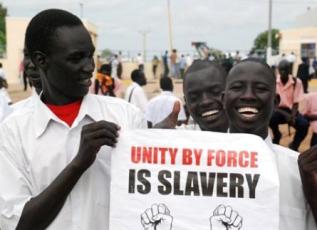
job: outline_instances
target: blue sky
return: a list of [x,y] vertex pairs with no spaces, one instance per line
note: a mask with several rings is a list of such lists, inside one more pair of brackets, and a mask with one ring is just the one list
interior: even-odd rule
[[[142,37],[138,31],[146,30],[150,32],[147,37],[147,49],[153,52],[161,52],[169,47],[168,38],[167,0],[63,0],[1,0],[2,4],[7,7],[9,16],[20,17],[31,17],[43,9],[59,7],[80,16],[80,3],[82,3],[84,18],[98,26],[98,50],[106,48],[134,52],[142,50]],[[205,41],[208,45],[225,51],[244,50],[249,50],[257,34],[267,29],[268,19],[268,0],[171,0],[171,4],[174,47],[184,52],[192,50],[191,41]],[[317,0],[273,0],[273,27],[282,29],[294,26],[296,17],[306,12],[308,6],[317,7]]]

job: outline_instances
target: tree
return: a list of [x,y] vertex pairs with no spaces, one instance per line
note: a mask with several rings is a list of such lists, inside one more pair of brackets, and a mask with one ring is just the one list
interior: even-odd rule
[[103,51],[102,49],[101,56],[103,58],[108,59],[112,57],[113,55],[112,51],[109,49],[104,49]]
[[[253,52],[257,50],[265,50],[267,47],[268,35],[268,31],[264,31],[258,35],[254,41],[254,44],[252,50]],[[279,46],[280,34],[278,29],[272,29],[272,49],[274,50],[278,50]]]
[[0,52],[3,52],[5,48],[6,42],[6,33],[5,22],[5,18],[7,15],[7,8],[3,7],[2,3],[0,3]]

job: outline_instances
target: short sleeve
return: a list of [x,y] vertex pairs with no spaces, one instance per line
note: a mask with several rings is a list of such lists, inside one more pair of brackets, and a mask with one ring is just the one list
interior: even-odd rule
[[295,87],[294,94],[294,103],[298,103],[303,100],[304,96],[303,86],[301,81],[300,79],[296,79],[297,82]]

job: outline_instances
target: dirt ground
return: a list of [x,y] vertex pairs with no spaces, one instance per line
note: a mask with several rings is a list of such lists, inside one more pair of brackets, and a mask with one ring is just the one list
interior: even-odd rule
[[[9,86],[9,93],[14,103],[15,102],[19,101],[31,95],[31,90],[29,87],[27,91],[23,91],[23,89],[22,85],[16,85],[14,86]],[[149,99],[153,97],[158,94],[159,94],[160,90],[159,85],[159,81],[157,80],[150,80],[146,86],[145,87],[145,91]],[[294,135],[295,131],[293,128],[290,128],[290,133],[287,125],[282,125],[280,126],[282,133],[281,145],[286,146],[290,143]],[[182,84],[182,80],[174,80],[174,92],[179,98],[183,98]],[[299,150],[300,152],[304,151],[309,148],[309,145],[312,133],[310,129],[309,133],[301,145]],[[317,91],[317,79],[315,79],[310,82],[309,87],[309,92],[313,92]],[[124,85],[125,89],[131,82],[130,80],[123,80]]]

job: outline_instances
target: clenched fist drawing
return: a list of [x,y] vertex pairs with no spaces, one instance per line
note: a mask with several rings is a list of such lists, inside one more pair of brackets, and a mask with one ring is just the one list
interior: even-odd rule
[[243,220],[241,216],[229,206],[225,206],[221,204],[214,210],[213,214],[210,218],[210,229],[213,230],[239,230],[242,226],[242,220]]
[[172,224],[173,218],[170,214],[169,210],[165,204],[153,204],[150,208],[146,209],[145,212],[141,214],[141,223],[144,228],[144,230],[171,230],[172,228]]

